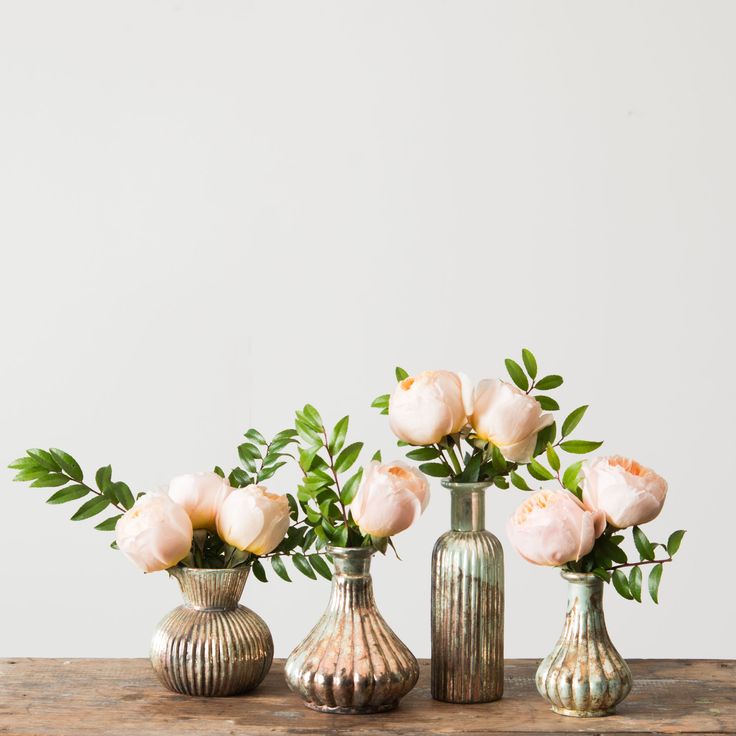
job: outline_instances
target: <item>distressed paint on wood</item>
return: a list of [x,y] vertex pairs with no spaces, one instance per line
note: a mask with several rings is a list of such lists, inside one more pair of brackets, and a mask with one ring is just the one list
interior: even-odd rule
[[554,714],[535,690],[534,675],[539,660],[507,660],[504,698],[496,702],[461,706],[432,700],[429,689],[429,663],[420,661],[420,681],[395,712],[368,716],[340,716],[311,712],[288,690],[283,677],[283,660],[277,660],[261,686],[251,693],[229,698],[194,698],[173,693],[160,686],[146,659],[91,660],[33,659],[1,659],[0,664],[0,734],[85,736],[100,735],[209,734],[255,735],[288,733],[375,736],[419,734],[570,733],[643,733],[666,734],[689,733],[736,733],[736,660],[630,660],[634,683],[631,694],[611,717],[581,721]]

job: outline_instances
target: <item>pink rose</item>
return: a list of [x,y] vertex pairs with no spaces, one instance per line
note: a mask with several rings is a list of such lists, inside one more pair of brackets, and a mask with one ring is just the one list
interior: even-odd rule
[[383,464],[373,461],[366,467],[360,487],[350,507],[352,515],[362,532],[377,537],[389,537],[406,529],[414,523],[425,509],[429,501],[429,485],[425,475],[402,461]]
[[398,383],[389,401],[389,420],[390,428],[398,438],[412,445],[429,445],[439,442],[444,436],[458,432],[467,424],[467,413],[469,409],[471,388],[465,376],[444,370],[426,371],[407,378]]
[[171,480],[168,489],[168,495],[186,510],[190,517],[194,529],[206,529],[212,531],[216,530],[216,521],[220,506],[232,490],[227,481],[214,472],[200,472],[200,473],[180,475]]
[[668,487],[666,481],[656,473],[633,460],[619,456],[595,458],[583,464],[583,500],[587,507],[600,510],[605,514],[609,523],[620,529],[649,522],[658,516],[664,504]]
[[164,570],[177,564],[189,554],[192,544],[193,530],[191,521],[186,511],[166,495],[154,494],[146,494],[138,499],[133,506],[118,521],[116,527],[116,542],[121,551],[132,561],[146,572]]
[[507,533],[510,541],[522,557],[534,564],[550,566],[559,566],[571,561],[576,561],[591,551],[596,539],[605,530],[605,519],[602,513],[586,510],[574,495],[566,490],[551,490],[545,489],[532,494],[516,511],[507,522]]
[[475,432],[479,437],[490,442],[498,447],[505,459],[511,462],[526,463],[531,460],[535,448],[537,436],[540,430],[552,424],[554,417],[550,414],[543,413],[539,403],[512,384],[496,379],[484,379],[475,387],[473,407],[469,420]]
[[257,555],[265,555],[277,547],[284,537],[290,525],[290,511],[287,496],[269,493],[265,487],[257,485],[251,485],[243,488],[235,489],[230,493],[222,504],[217,521],[217,531],[223,541],[242,551],[247,551]]

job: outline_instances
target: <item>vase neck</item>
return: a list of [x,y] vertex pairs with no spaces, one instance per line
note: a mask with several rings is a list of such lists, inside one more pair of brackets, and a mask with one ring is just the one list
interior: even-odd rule
[[207,569],[175,567],[169,570],[171,575],[176,578],[179,583],[186,605],[197,610],[231,610],[237,608],[250,568],[224,569]]
[[329,608],[334,609],[352,608],[356,606],[373,606],[374,602],[370,569],[371,558],[375,551],[371,548],[350,548],[328,547],[328,552],[333,556],[334,570]]
[[451,530],[456,531],[481,531],[485,529],[485,492],[490,484],[486,483],[454,483],[445,481],[442,485],[451,491]]
[[568,611],[584,612],[593,611],[602,613],[603,581],[592,573],[573,573],[563,572],[561,576],[568,581]]

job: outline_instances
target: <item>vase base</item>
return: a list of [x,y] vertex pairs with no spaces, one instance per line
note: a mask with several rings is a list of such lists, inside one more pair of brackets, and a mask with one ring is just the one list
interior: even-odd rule
[[607,709],[592,711],[580,711],[552,706],[552,710],[556,713],[561,715],[570,717],[589,718],[603,717],[611,715],[615,713],[615,706]]
[[502,694],[476,699],[458,699],[433,693],[432,698],[437,701],[458,704],[474,704],[496,702],[502,698]]
[[398,706],[398,700],[390,703],[380,705],[366,706],[334,706],[322,705],[315,703],[305,702],[304,704],[312,710],[324,713],[351,715],[371,714],[385,712],[393,710]]

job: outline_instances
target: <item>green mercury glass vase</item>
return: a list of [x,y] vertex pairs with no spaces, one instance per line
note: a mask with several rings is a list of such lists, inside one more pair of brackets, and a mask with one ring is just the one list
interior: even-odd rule
[[554,649],[541,663],[536,674],[536,685],[540,694],[550,702],[555,712],[566,716],[591,717],[610,715],[615,711],[615,706],[629,694],[632,684],[631,671],[612,643],[606,628],[603,609],[603,581],[591,573],[563,572],[562,576],[568,583],[568,602],[564,629]]
[[477,703],[497,700],[503,695],[504,581],[503,550],[498,538],[485,529],[485,493],[490,483],[456,483],[444,480],[441,484],[451,492],[451,530],[442,535],[435,544],[432,559],[431,658],[431,691],[433,699],[456,703]]

